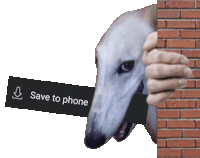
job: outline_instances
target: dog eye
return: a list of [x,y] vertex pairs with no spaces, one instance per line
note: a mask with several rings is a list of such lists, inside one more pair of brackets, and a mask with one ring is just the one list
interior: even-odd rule
[[134,65],[134,61],[127,61],[129,62],[124,62],[119,68],[118,72],[121,73],[122,73],[125,72],[123,73],[131,71],[133,69]]

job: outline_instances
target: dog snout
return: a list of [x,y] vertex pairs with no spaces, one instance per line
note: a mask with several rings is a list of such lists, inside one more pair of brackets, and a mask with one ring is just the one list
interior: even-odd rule
[[85,142],[86,146],[92,149],[95,149],[101,146],[105,143],[106,139],[104,135],[99,134],[96,138],[92,137],[91,135],[87,136],[86,135]]
[[89,122],[88,123],[88,127],[86,131],[85,142],[86,146],[92,149],[98,148],[99,147],[104,144],[106,140],[106,136],[102,134],[101,127],[97,126],[99,125],[98,122],[95,122],[99,119],[96,118],[98,114],[95,112],[93,113],[89,116],[90,121],[91,120],[93,121]]

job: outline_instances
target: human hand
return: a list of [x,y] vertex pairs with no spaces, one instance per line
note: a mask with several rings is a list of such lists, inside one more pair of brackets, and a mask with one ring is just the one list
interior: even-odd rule
[[172,52],[160,51],[156,49],[157,43],[157,32],[153,32],[148,36],[144,45],[143,44],[143,48],[145,52],[143,55],[142,59],[143,61],[146,65],[145,76],[148,78],[147,85],[149,92],[149,94],[146,100],[148,104],[153,106],[157,106],[163,102],[170,98],[174,95],[176,89],[182,88],[186,87],[187,83],[187,79],[186,78],[190,77],[192,73],[192,70],[186,65],[190,62],[189,61],[186,56],[176,53]]

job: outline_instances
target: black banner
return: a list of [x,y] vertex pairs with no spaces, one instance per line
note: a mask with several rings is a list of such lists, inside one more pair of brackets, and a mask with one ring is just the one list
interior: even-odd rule
[[[82,86],[66,84],[47,81],[41,81],[37,80],[14,77],[10,76],[8,82],[6,101],[5,107],[8,107],[22,109],[27,109],[31,110],[47,112],[51,113],[71,115],[83,117],[87,117],[90,109],[94,93],[95,88],[93,87]],[[146,124],[146,119],[148,106],[146,102],[146,95],[139,94],[135,94],[131,101],[125,117],[124,121],[129,122],[141,124]]]

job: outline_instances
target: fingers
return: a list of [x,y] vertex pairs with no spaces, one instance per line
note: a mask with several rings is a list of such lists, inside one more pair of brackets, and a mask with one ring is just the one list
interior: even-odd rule
[[146,41],[143,46],[143,50],[148,51],[149,51],[157,46],[157,41],[158,33],[156,32],[154,32],[149,35],[148,36],[146,40]]
[[144,45],[143,46],[143,50],[144,48],[145,52],[142,57],[143,62],[146,66],[145,75],[148,79],[147,86],[149,90],[149,94],[147,98],[147,102],[149,105],[156,106],[160,104],[170,98],[174,95],[176,89],[183,88],[187,86],[187,80],[185,79],[190,77],[192,73],[191,69],[187,67],[189,60],[183,55],[177,53],[171,52],[160,51],[156,49],[155,49],[157,45],[157,36],[158,36],[157,32],[153,32],[148,36]]
[[169,79],[161,80],[149,79],[147,82],[147,86],[150,93],[156,93],[164,91],[175,90],[181,88],[183,88],[187,86],[187,80],[183,78],[180,79],[176,78],[173,78]]
[[148,78],[152,78],[156,79],[167,78],[173,77],[174,78],[187,78],[191,76],[192,72],[192,70],[186,66],[184,65],[176,65],[160,64],[152,64],[148,66],[147,65],[145,72],[145,76]]
[[153,94],[149,94],[146,101],[147,101],[148,104],[152,106],[157,106],[173,96],[175,92],[175,90],[171,90],[173,91],[166,91],[158,93]]
[[145,52],[143,55],[142,59],[145,64],[148,65],[156,63],[175,64],[182,64],[187,65],[189,62],[189,60],[183,55],[177,53],[171,52],[160,51],[156,49],[153,49],[153,50],[149,52]]

